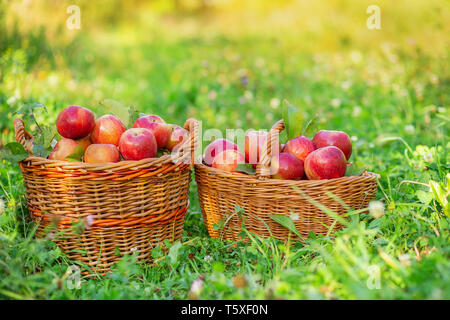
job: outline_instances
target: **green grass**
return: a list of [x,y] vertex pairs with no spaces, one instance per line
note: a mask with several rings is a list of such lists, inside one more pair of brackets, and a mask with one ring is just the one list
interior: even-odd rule
[[[289,34],[282,37],[262,33],[258,34],[166,37],[153,29],[151,40],[147,39],[144,32],[133,38],[123,25],[101,33],[82,32],[66,43],[54,43],[43,34],[8,30],[9,37],[1,38],[0,67],[0,128],[3,145],[13,140],[12,127],[13,112],[24,103],[37,101],[46,105],[49,111],[38,114],[38,121],[53,125],[59,111],[70,103],[89,107],[99,115],[105,112],[98,102],[108,97],[134,106],[142,112],[160,114],[168,122],[182,125],[187,117],[194,117],[203,122],[203,129],[252,128],[268,128],[282,116],[278,102],[285,99],[302,108],[306,116],[319,115],[320,128],[346,131],[353,137],[354,159],[364,163],[368,170],[381,175],[377,198],[385,203],[386,213],[376,220],[369,215],[352,215],[345,228],[329,237],[311,235],[305,245],[252,237],[249,244],[226,242],[210,238],[203,223],[194,182],[191,186],[190,203],[181,245],[174,246],[166,258],[157,249],[152,253],[159,258],[153,266],[142,265],[132,256],[127,256],[114,267],[111,274],[93,279],[83,278],[80,289],[69,289],[66,272],[73,263],[50,240],[33,238],[35,228],[28,218],[23,181],[18,167],[0,160],[0,198],[6,205],[0,216],[0,298],[7,299],[253,299],[450,299],[449,218],[442,209],[449,192],[449,82],[448,49],[434,54],[399,40],[381,46],[377,43],[359,50],[359,41],[351,38],[331,50],[319,50]],[[202,290],[195,294],[188,292],[196,279],[203,280]],[[434,192],[427,187],[435,182],[443,190]],[[242,276],[246,278],[246,286],[237,285]],[[39,58],[35,52],[44,52]]]

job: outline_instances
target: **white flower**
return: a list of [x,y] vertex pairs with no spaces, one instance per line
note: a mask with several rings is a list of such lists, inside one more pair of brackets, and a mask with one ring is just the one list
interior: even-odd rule
[[446,113],[446,108],[442,107],[439,107],[438,110],[439,113]]
[[92,225],[94,221],[94,217],[92,215],[88,215],[84,220],[84,222],[86,229],[90,229],[90,228]]
[[198,279],[193,282],[190,289],[190,292],[198,295],[199,294],[201,290],[203,285],[203,281]]
[[247,90],[248,91],[245,91],[244,95],[247,101],[252,100],[253,98],[253,94],[252,92]]
[[209,262],[213,260],[213,259],[210,255],[206,255],[204,258],[205,261]]
[[410,260],[410,256],[407,254],[403,254],[399,256],[399,260],[402,265],[406,266],[410,266],[411,264]]
[[341,104],[341,100],[339,98],[335,98],[331,100],[331,104],[334,108],[338,108]]
[[352,136],[351,139],[353,141],[357,141],[358,139],[358,137],[356,136]]
[[347,90],[349,89],[351,85],[351,81],[345,81],[341,83],[341,85],[342,89]]
[[280,100],[277,98],[272,98],[270,101],[270,106],[274,109],[278,108],[280,105]]
[[3,199],[0,199],[0,215],[4,213],[5,211],[5,203]]
[[355,117],[358,117],[362,112],[362,108],[359,106],[354,106],[352,115]]
[[374,200],[376,201],[371,201],[369,204],[369,212],[372,217],[376,219],[381,217],[383,216],[385,212],[385,208],[384,203],[378,200]]
[[14,105],[17,100],[17,98],[15,96],[11,96],[6,102],[8,103],[6,104],[13,105]]
[[130,248],[131,253],[132,252],[135,252],[137,249],[137,247],[134,247]]
[[426,162],[431,163],[433,162],[433,155],[430,153],[426,153],[423,157]]
[[297,213],[292,212],[290,216],[291,220],[296,221],[299,219],[299,214]]
[[405,128],[405,132],[408,134],[413,134],[415,130],[415,127],[412,125],[406,125]]

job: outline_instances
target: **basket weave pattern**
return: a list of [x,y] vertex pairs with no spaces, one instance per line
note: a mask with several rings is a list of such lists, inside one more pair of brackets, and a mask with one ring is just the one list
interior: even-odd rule
[[[189,118],[184,127],[190,131],[190,137],[180,148],[176,156],[166,155],[156,158],[105,164],[92,164],[52,160],[31,156],[19,163],[25,183],[28,208],[33,221],[39,223],[37,236],[42,237],[50,233],[55,241],[70,258],[86,264],[91,270],[103,273],[125,254],[130,254],[137,250],[139,259],[151,259],[151,249],[166,239],[174,241],[182,236],[185,214],[189,205],[188,197],[194,153],[198,138],[198,122]],[[32,155],[32,138],[26,130],[22,119],[16,119],[15,124],[16,139]]]
[[[271,153],[270,146],[278,144],[279,134],[284,128],[284,121],[278,121],[270,131],[268,141],[273,141],[262,149],[262,158],[256,168],[256,176],[237,173],[230,173],[201,164],[195,164],[195,178],[197,183],[200,206],[206,226],[211,237],[237,240],[243,223],[247,230],[263,237],[270,237],[270,231],[275,239],[287,239],[290,231],[273,220],[269,215],[276,214],[291,217],[297,229],[304,239],[308,236],[309,231],[319,234],[326,234],[331,226],[334,231],[343,228],[341,224],[319,208],[320,204],[324,205],[335,213],[340,215],[348,212],[349,208],[358,209],[367,208],[369,201],[375,197],[377,186],[377,175],[372,173],[366,173],[360,176],[351,176],[325,180],[301,180],[297,181],[287,180],[270,179],[270,163]],[[214,230],[214,225],[222,222],[226,222],[222,230]],[[243,209],[242,218],[236,214],[236,205]],[[291,234],[291,238],[298,240],[298,237]],[[333,193],[336,197],[330,196],[327,192]]]

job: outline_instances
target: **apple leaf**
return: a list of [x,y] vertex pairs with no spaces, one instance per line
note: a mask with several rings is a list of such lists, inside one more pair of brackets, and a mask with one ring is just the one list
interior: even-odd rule
[[34,111],[38,108],[42,108],[47,112],[46,106],[40,103],[39,103],[33,102],[35,103],[30,103],[22,105],[14,114],[21,115],[22,115],[25,120],[31,120],[35,121]]
[[45,158],[47,158],[52,150],[52,143],[57,133],[56,129],[57,128],[53,126],[43,125],[39,127],[38,132],[33,135],[34,137],[33,143],[34,143],[33,147],[33,151],[34,155]]
[[141,113],[140,113],[136,110],[134,105],[131,105],[129,109],[129,115],[128,128],[131,128],[136,120],[140,117],[141,117]]
[[283,117],[285,124],[287,135],[287,140],[290,140],[301,135],[302,133],[303,116],[301,110],[291,104],[287,100],[283,100]]
[[16,142],[12,142],[7,144],[6,144],[3,149],[0,149],[0,156],[2,160],[5,160],[14,163],[20,162],[28,157],[28,153],[20,143]]
[[105,99],[99,102],[101,103],[99,104],[106,108],[109,112],[116,116],[121,120],[124,125],[129,124],[130,115],[129,110],[125,105],[120,102],[110,99]]
[[309,120],[307,124],[303,130],[302,135],[305,136],[312,136],[315,131],[317,130],[318,122],[318,118],[319,117],[315,116],[313,118]]
[[345,176],[360,176],[366,169],[365,170],[364,164],[358,161],[354,161],[349,165],[347,165]]
[[74,150],[70,155],[65,158],[66,161],[77,162],[81,161],[85,151],[83,147],[79,144],[78,144]]
[[303,240],[303,238],[299,232],[298,231],[294,223],[291,219],[290,217],[282,215],[277,214],[273,214],[268,216],[270,217],[270,218],[284,227],[295,234],[301,239]]
[[234,171],[245,173],[250,175],[254,175],[256,174],[256,170],[251,164],[243,162],[241,162],[237,164],[237,166]]

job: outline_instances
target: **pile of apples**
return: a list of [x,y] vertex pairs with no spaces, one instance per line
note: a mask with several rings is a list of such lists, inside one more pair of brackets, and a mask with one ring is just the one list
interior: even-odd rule
[[[278,144],[278,153],[271,158],[271,176],[276,179],[291,180],[298,180],[303,179],[316,180],[338,178],[344,176],[348,165],[347,162],[351,155],[352,151],[352,144],[350,138],[346,133],[341,131],[321,130],[314,135],[313,139],[310,139],[305,136],[299,136],[287,141],[285,145]],[[237,169],[239,163],[245,162],[253,165],[255,169],[261,157],[261,152],[264,146],[267,142],[268,133],[263,131],[249,131],[245,137],[244,146],[244,155],[239,151],[237,144],[225,139],[218,139],[209,144],[205,150],[204,161],[206,165],[226,171],[231,172],[242,172]]]
[[178,125],[168,124],[160,117],[156,115],[146,115],[137,119],[128,131],[121,120],[113,115],[104,115],[96,119],[92,111],[81,106],[71,105],[62,110],[58,116],[56,124],[58,132],[62,137],[56,144],[48,158],[54,160],[65,160],[75,152],[79,145],[82,149],[82,160],[87,163],[99,163],[118,162],[122,160],[138,160],[157,157],[159,155],[164,154],[165,150],[172,151],[188,137],[188,131]]

